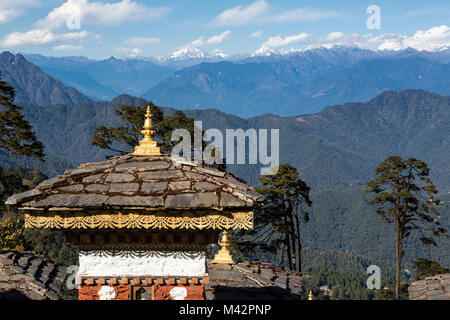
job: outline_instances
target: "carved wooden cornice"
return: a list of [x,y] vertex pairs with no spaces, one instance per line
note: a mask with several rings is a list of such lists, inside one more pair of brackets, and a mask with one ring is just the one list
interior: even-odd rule
[[219,230],[203,230],[201,233],[196,230],[147,230],[135,229],[129,230],[125,229],[119,230],[65,230],[66,242],[77,246],[79,250],[152,250],[173,250],[202,251],[206,250],[207,245],[211,243],[217,243]]
[[87,229],[155,229],[201,230],[210,229],[216,230],[239,229],[249,230],[253,228],[253,212],[211,212],[201,213],[185,211],[174,214],[168,214],[168,212],[150,212],[146,213],[124,212],[119,212],[111,213],[103,212],[97,213],[69,211],[65,212],[51,212],[33,211],[28,211],[25,215],[25,227],[28,228],[38,227],[64,230]]
[[181,277],[169,276],[163,277],[141,276],[128,276],[120,278],[116,277],[84,277],[80,276],[82,277],[75,278],[75,283],[79,285],[116,285],[120,284],[129,285],[156,285],[154,284],[163,285],[197,285],[208,284],[210,280],[209,276],[201,277]]

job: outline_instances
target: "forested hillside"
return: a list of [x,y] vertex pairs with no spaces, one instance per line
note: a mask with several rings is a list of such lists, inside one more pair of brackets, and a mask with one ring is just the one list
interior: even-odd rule
[[[261,116],[246,120],[233,115],[228,115],[214,110],[196,111],[186,111],[187,115],[203,121],[203,129],[218,128],[225,134],[225,128],[249,128],[280,129],[280,163],[288,163],[297,167],[314,192],[330,189],[338,190],[362,187],[373,176],[376,165],[390,155],[396,154],[405,157],[415,157],[425,161],[430,165],[432,179],[444,193],[450,190],[450,170],[446,159],[450,158],[450,97],[434,94],[421,90],[406,90],[399,92],[386,92],[366,103],[353,103],[330,107],[317,114],[286,118],[270,115]],[[50,161],[44,164],[38,164],[45,174],[56,173],[55,169],[50,167],[51,162],[58,163],[60,171],[64,169],[63,162],[69,167],[85,162],[102,160],[109,153],[91,145],[93,131],[99,125],[118,125],[118,120],[113,110],[121,104],[144,104],[144,100],[127,96],[121,96],[108,103],[102,102],[73,105],[56,105],[41,107],[30,105],[24,105],[24,114],[32,124],[39,138],[44,142]],[[229,170],[255,185],[260,174],[260,168],[256,165],[230,165]],[[9,161],[3,156],[3,163]],[[165,109],[167,113],[174,109]]]
[[[394,226],[378,219],[375,207],[367,204],[371,197],[365,195],[362,189],[353,189],[355,190],[337,191],[332,190],[315,193],[312,198],[313,203],[310,216],[310,222],[304,226],[303,238],[305,246],[319,250],[330,250],[343,251],[348,250],[355,254],[372,258],[375,262],[393,261],[395,254]],[[450,239],[441,238],[437,247],[422,245],[417,234],[407,239],[405,243],[405,253],[404,262],[406,266],[411,265],[411,261],[419,256],[439,261],[444,265],[450,265]],[[442,194],[440,198],[445,204],[439,209],[442,214],[440,221],[445,226],[450,227],[450,194]]]

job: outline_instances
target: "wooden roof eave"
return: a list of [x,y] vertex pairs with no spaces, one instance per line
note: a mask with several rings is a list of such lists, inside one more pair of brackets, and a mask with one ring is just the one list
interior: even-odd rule
[[193,230],[214,229],[218,230],[239,229],[253,229],[253,212],[250,210],[243,210],[239,208],[220,211],[208,209],[198,210],[187,209],[185,210],[165,210],[161,208],[160,210],[134,210],[130,208],[118,210],[79,210],[79,208],[65,208],[66,210],[61,210],[64,208],[52,208],[46,211],[40,208],[29,208],[25,214],[25,228],[40,228],[40,227],[63,230],[89,229],[93,230],[104,229],[142,229]]

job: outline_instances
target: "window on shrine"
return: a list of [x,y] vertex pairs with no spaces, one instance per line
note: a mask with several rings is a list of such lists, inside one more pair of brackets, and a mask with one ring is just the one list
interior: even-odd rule
[[133,300],[152,300],[154,299],[153,294],[153,287],[148,286],[144,287],[138,286],[140,287],[134,287],[133,289],[134,294],[133,295]]

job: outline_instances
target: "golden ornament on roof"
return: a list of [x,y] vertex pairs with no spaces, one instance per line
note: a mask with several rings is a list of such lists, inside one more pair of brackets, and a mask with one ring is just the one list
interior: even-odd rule
[[156,141],[152,140],[152,135],[156,132],[152,128],[150,106],[147,107],[143,129],[141,132],[145,137],[140,141],[138,146],[135,147],[135,151],[131,154],[136,155],[148,156],[157,155],[161,155],[160,149],[157,145]]

